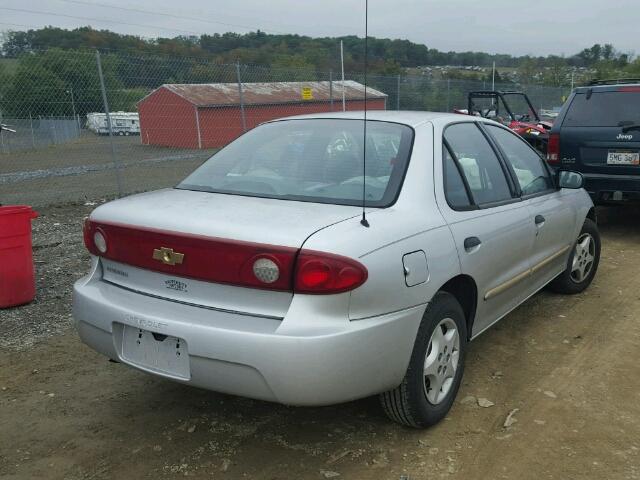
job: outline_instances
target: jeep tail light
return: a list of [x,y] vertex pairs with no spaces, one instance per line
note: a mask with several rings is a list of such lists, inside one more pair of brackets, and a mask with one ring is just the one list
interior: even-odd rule
[[331,294],[340,293],[352,290],[360,286],[366,281],[368,274],[367,270],[361,263],[349,258],[322,252],[317,252],[309,250],[303,250],[299,253],[296,265],[294,280],[294,289],[295,293],[318,294]]
[[552,133],[549,137],[547,151],[547,163],[552,164],[560,164],[560,135],[557,133]]
[[626,86],[624,87],[620,87],[616,90],[619,92],[633,93],[637,93],[640,92],[640,87],[638,86]]

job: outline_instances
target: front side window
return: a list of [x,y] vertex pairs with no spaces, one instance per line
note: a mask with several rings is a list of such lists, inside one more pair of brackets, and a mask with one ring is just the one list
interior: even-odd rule
[[445,131],[444,137],[456,158],[462,170],[475,202],[479,205],[510,200],[512,196],[506,177],[499,160],[489,143],[477,126],[473,123],[460,123],[449,126]]
[[[408,126],[389,122],[367,121],[367,136],[365,149],[362,120],[328,119],[280,120],[260,126],[242,136],[218,152],[176,187],[181,189],[337,204],[361,205],[364,187],[366,206],[384,207],[393,203],[400,189],[410,156],[414,131]],[[366,160],[363,166],[363,156],[366,149]],[[367,174],[363,177],[364,167]]]
[[515,173],[523,195],[531,195],[547,191],[553,188],[553,183],[539,155],[521,138],[509,130],[491,125],[487,125],[487,129],[494,138],[501,148],[512,167]]

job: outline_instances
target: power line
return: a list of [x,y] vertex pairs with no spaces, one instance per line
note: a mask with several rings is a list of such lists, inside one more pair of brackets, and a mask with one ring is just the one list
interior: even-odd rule
[[31,25],[24,24],[12,23],[4,22],[0,22],[0,25],[4,25],[11,26],[26,28],[38,28],[41,26],[34,24],[29,24]]
[[28,13],[40,15],[49,15],[53,16],[80,20],[91,21],[102,23],[115,24],[163,30],[174,32],[182,32],[194,35],[201,35],[201,32],[197,32],[183,29],[163,27],[147,24],[142,24],[112,20],[107,20],[99,18],[79,16],[58,13],[34,10],[5,7],[0,7],[0,10],[10,11],[22,13]]
[[239,28],[250,30],[261,30],[267,32],[278,33],[285,34],[285,32],[275,30],[258,28],[239,24],[229,23],[189,16],[183,15],[171,14],[163,12],[146,10],[137,8],[124,7],[97,2],[92,2],[81,0],[58,0],[64,2],[88,6],[96,6],[131,12],[148,14],[176,19],[181,19],[198,22],[206,24],[216,24],[228,27]]

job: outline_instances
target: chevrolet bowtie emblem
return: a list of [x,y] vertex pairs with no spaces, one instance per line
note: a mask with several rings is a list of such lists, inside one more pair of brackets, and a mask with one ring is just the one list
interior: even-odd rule
[[170,265],[183,264],[184,254],[176,252],[171,248],[162,247],[159,249],[154,249],[153,254],[153,259],[161,261],[165,264]]

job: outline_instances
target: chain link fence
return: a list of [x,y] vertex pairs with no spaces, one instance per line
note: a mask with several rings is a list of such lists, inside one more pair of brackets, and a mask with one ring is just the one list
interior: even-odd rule
[[[301,113],[343,110],[343,103],[348,110],[362,110],[364,76],[359,72],[347,72],[344,85],[335,72],[319,72],[315,70],[214,63],[208,59],[196,58],[131,55],[119,52],[71,51],[53,49],[27,55],[18,60],[16,68],[10,73],[0,71],[0,121],[12,130],[0,132],[0,203],[41,206],[72,201],[93,201],[154,189],[173,186],[221,147],[245,131],[268,119]],[[466,108],[468,91],[491,89],[491,83],[474,80],[436,79],[421,75],[370,75],[366,81],[373,90],[368,93],[368,108],[443,111]],[[498,84],[497,89],[526,91],[537,109],[560,107],[570,88]]]

